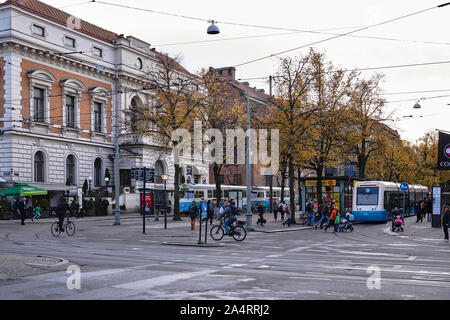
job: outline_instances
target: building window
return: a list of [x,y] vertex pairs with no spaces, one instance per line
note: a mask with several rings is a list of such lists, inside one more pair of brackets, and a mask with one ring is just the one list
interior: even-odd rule
[[94,131],[97,132],[102,132],[102,103],[96,102],[94,102]]
[[233,184],[236,185],[241,185],[242,183],[242,175],[240,174],[234,174],[233,180]]
[[34,159],[34,181],[37,182],[44,182],[45,159],[44,154],[40,151],[39,151],[35,154]]
[[136,101],[137,100],[133,98],[131,102],[131,106],[129,112],[130,117],[129,118],[131,129],[131,130],[133,133],[137,132],[137,118],[138,106]]
[[137,58],[137,65],[139,70],[142,70],[143,68],[143,62],[141,58]]
[[163,161],[158,160],[155,164],[155,175],[154,180],[155,178],[155,183],[163,183],[163,181],[161,177],[161,175],[165,174],[164,166],[162,162]]
[[73,155],[69,155],[66,160],[66,182],[68,179],[71,185],[76,185],[75,178],[75,158]]
[[93,47],[93,53],[94,55],[99,57],[103,57],[103,51],[102,49],[97,47]]
[[67,36],[65,36],[64,41],[65,46],[66,46],[70,47],[75,48],[76,43],[75,39]]
[[39,35],[37,36],[45,37],[45,29],[44,27],[33,24],[32,30],[34,35]]
[[94,186],[99,187],[101,186],[102,180],[102,160],[99,158],[97,158],[94,163]]
[[33,96],[34,104],[33,102],[34,112],[34,121],[44,123],[45,121],[44,113],[45,115],[44,108],[44,101],[45,89],[38,88],[34,88],[33,92]]
[[66,96],[66,126],[69,127],[75,128],[75,96],[68,96],[70,95]]
[[219,184],[223,185],[221,184],[224,184],[224,175],[220,175],[218,176]]

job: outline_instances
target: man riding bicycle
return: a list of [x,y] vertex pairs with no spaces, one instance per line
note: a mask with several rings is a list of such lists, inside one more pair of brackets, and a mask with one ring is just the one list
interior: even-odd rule
[[69,205],[68,204],[67,200],[65,197],[61,197],[59,201],[55,210],[56,212],[56,214],[59,219],[59,229],[63,232],[64,232],[63,225],[66,214],[66,211],[69,211],[72,215],[72,211]]
[[218,219],[222,218],[223,216],[225,219],[224,226],[226,234],[229,234],[230,229],[230,225],[236,220],[237,211],[236,207],[235,207],[227,201],[226,201],[224,205],[225,205],[223,212],[219,215]]

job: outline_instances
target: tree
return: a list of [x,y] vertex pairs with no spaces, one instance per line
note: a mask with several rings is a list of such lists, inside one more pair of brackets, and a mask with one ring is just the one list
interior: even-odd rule
[[[158,53],[159,61],[155,69],[148,72],[145,79],[154,95],[155,104],[144,105],[137,125],[137,130],[145,136],[152,138],[154,143],[164,150],[168,152],[176,148],[180,141],[172,141],[172,134],[179,129],[187,129],[191,127],[194,120],[194,111],[199,105],[198,81],[196,77],[188,73],[179,63],[180,59],[179,57],[172,58],[167,55],[163,55]],[[181,220],[179,209],[179,205],[180,193],[179,189],[180,181],[180,163],[174,160],[174,220]]]
[[360,178],[365,178],[367,162],[372,153],[378,150],[382,147],[382,141],[387,129],[379,120],[386,120],[381,118],[385,100],[380,97],[380,82],[384,76],[377,74],[369,80],[357,79],[351,89],[351,97],[349,101],[349,107],[344,114],[346,118],[341,122],[347,127],[344,143],[344,153],[355,156]]
[[242,126],[244,121],[244,107],[240,104],[238,100],[231,97],[228,88],[230,84],[211,67],[209,71],[201,70],[199,77],[201,85],[200,95],[200,103],[196,113],[196,118],[200,120],[202,124],[202,130],[206,139],[204,140],[206,147],[214,145],[218,137],[206,135],[208,129],[215,129],[220,131],[222,136],[222,152],[218,150],[209,150],[211,158],[207,160],[213,164],[213,172],[215,180],[217,204],[219,204],[222,197],[221,182],[219,178],[223,166],[227,161],[226,153],[224,151],[226,147],[226,143],[224,138],[226,135],[226,130]]
[[330,166],[335,166],[342,163],[342,146],[346,133],[345,125],[342,121],[348,105],[349,96],[356,73],[352,72],[347,75],[344,70],[335,68],[331,62],[326,63],[324,54],[318,53],[311,50],[311,72],[312,82],[309,94],[311,109],[315,110],[312,120],[315,126],[310,126],[303,139],[303,147],[307,152],[302,154],[304,167],[315,171],[317,178],[317,193],[319,205],[322,205],[322,178],[325,167]]

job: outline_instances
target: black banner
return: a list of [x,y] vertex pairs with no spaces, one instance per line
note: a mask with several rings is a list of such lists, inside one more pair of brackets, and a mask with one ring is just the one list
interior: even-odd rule
[[443,132],[439,132],[438,154],[438,157],[437,170],[450,170],[450,134],[445,133]]

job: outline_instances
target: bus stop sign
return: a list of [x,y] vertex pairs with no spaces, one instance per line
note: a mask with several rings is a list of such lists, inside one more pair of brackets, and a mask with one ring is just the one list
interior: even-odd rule
[[403,182],[400,186],[400,190],[404,192],[408,191],[409,187],[409,185],[405,182]]

